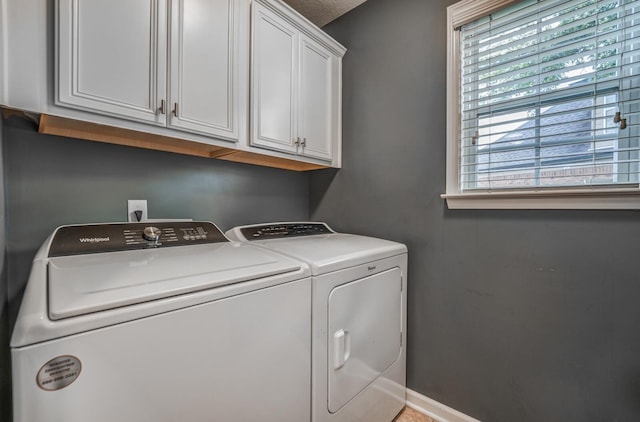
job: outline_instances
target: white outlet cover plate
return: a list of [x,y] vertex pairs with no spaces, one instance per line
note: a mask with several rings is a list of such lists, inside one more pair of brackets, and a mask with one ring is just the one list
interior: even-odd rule
[[142,216],[140,221],[144,221],[148,220],[147,200],[128,200],[128,209],[127,214],[129,222],[138,222],[138,221],[135,215],[135,211],[142,211]]

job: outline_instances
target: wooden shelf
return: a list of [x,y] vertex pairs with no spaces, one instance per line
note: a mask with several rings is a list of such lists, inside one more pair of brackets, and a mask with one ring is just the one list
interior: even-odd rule
[[61,117],[43,114],[40,116],[39,133],[60,136],[128,146],[197,156],[209,158],[214,158],[219,155],[230,153],[232,149],[169,137],[109,126],[75,120]]
[[329,166],[303,162],[282,158],[259,154],[257,153],[245,151],[232,150],[230,153],[216,157],[218,159],[256,165],[290,170],[299,171],[306,171],[329,168]]
[[[39,118],[38,131],[43,134],[135,147],[209,158],[214,158],[222,160],[295,171],[308,171],[326,168],[331,166],[304,162],[246,151],[205,144],[187,140],[98,124],[45,114],[41,114]],[[38,120],[31,115],[27,116],[23,111],[3,108],[3,115],[5,119],[15,115],[29,118],[33,120]]]

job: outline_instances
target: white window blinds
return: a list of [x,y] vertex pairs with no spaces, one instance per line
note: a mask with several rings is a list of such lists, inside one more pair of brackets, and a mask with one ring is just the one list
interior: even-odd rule
[[461,191],[504,189],[531,189],[586,186],[617,187],[627,184],[639,184],[640,86],[640,1],[618,0],[526,0],[460,27],[460,106],[461,110],[459,179]]

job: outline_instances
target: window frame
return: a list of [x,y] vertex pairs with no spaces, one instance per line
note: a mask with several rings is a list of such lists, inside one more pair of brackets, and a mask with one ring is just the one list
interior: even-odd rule
[[544,187],[532,189],[501,189],[470,191],[462,192],[460,186],[460,151],[461,145],[459,141],[461,130],[460,93],[460,32],[457,28],[522,0],[463,0],[447,7],[447,48],[446,143],[446,192],[440,196],[446,200],[448,208],[453,209],[628,209],[635,210],[640,209],[640,186],[635,184],[630,187],[610,187],[605,188],[598,186],[574,188],[566,188]]

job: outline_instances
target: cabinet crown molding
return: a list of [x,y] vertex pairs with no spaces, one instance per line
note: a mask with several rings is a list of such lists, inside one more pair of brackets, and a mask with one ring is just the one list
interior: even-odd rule
[[344,46],[330,36],[316,25],[281,0],[254,0],[255,4],[256,2],[280,15],[286,19],[299,30],[323,45],[341,58],[344,56],[347,50]]

